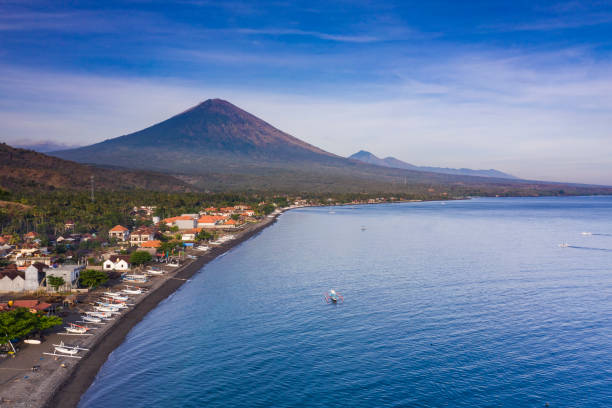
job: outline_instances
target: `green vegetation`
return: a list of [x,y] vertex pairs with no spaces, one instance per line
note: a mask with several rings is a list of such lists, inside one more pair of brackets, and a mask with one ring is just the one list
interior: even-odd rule
[[79,283],[83,286],[88,287],[91,289],[95,288],[107,282],[109,278],[107,273],[103,271],[93,270],[85,270],[81,272],[79,279]]
[[62,324],[62,319],[56,316],[46,316],[41,313],[31,313],[27,308],[16,308],[16,309],[0,313],[0,343],[9,343],[12,339],[22,338],[34,332],[39,332],[52,327]]
[[200,240],[210,240],[214,238],[214,234],[209,232],[205,230],[201,230],[196,236],[197,239]]
[[48,285],[52,287],[57,291],[60,289],[58,288],[62,286],[65,284],[65,280],[61,277],[51,276],[47,276],[47,281]]
[[182,242],[173,240],[173,241],[162,242],[159,249],[160,252],[166,254],[172,254],[176,251],[182,248]]
[[145,251],[134,251],[130,256],[130,263],[134,265],[142,265],[152,260],[152,257],[150,253]]

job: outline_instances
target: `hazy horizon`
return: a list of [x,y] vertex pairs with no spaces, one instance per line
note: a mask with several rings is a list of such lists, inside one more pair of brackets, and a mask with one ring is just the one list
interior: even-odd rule
[[184,0],[171,5],[158,1],[82,2],[75,6],[35,0],[26,2],[6,1],[0,7],[0,30],[2,34],[0,70],[0,140],[15,145],[49,141],[67,145],[86,145],[136,131],[164,120],[208,98],[223,98],[300,139],[343,157],[364,149],[380,157],[392,156],[415,165],[500,170],[522,178],[612,185],[612,138],[612,63],[610,49],[612,6],[609,2],[488,2],[487,7],[446,1],[422,3],[317,2],[291,3],[229,1],[217,4],[203,0]]

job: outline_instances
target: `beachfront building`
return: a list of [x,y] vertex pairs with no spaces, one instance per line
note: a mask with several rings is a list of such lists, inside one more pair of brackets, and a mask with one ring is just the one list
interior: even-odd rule
[[197,224],[197,215],[183,215],[181,216],[173,217],[164,219],[162,222],[169,227],[176,227],[180,230],[186,230],[196,228]]
[[14,264],[12,267],[7,267],[0,271],[0,293],[19,292],[23,292],[25,285],[25,272],[17,269]]
[[233,229],[237,228],[238,224],[238,222],[237,221],[233,219],[228,219],[230,220],[226,220],[222,225],[221,223],[222,228],[227,229]]
[[45,277],[44,269],[48,266],[38,263],[25,268],[19,268],[13,263],[0,271],[0,292],[5,293],[14,292],[35,291],[39,289]]
[[135,246],[142,246],[143,243],[154,240],[155,236],[155,230],[151,228],[142,227],[130,233],[130,245]]
[[119,241],[124,242],[128,240],[129,235],[129,231],[127,228],[120,225],[117,225],[110,230],[109,231],[109,238],[113,239],[113,238],[118,240]]
[[203,229],[200,228],[195,228],[193,229],[184,231],[181,235],[182,242],[183,241],[195,241],[196,239],[197,234]]
[[125,255],[113,255],[103,263],[103,270],[108,271],[112,270],[119,271],[125,271],[129,270],[129,256]]
[[200,228],[215,228],[217,224],[223,220],[227,219],[226,218],[225,216],[215,215],[203,215],[198,219],[197,223],[197,227]]
[[157,251],[161,246],[161,241],[159,240],[150,240],[152,241],[143,242],[140,247],[140,250],[148,252],[152,255],[156,255]]
[[[85,267],[85,265],[70,265],[65,264],[60,266],[45,268],[44,272],[47,278],[50,276],[62,278],[65,282],[64,286],[59,289],[69,289],[78,287],[78,281],[81,273]],[[47,288],[50,289],[48,282],[47,283]]]

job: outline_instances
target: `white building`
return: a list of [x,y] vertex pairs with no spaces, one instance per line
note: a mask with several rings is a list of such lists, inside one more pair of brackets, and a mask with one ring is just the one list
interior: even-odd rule
[[110,270],[121,271],[125,271],[129,270],[129,256],[113,255],[103,263],[103,270],[110,271]]
[[[81,271],[85,268],[85,265],[61,265],[57,267],[51,267],[44,269],[47,278],[51,276],[63,278],[65,282],[64,289],[67,289],[77,287]],[[47,287],[49,287],[49,284],[47,280]]]

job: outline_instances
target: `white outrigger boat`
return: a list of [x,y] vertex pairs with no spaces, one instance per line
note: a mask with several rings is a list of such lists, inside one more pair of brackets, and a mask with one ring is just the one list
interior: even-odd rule
[[161,275],[165,274],[165,271],[163,269],[159,268],[155,268],[151,267],[152,268],[147,269],[146,273],[152,275]]
[[111,314],[107,312],[97,311],[90,311],[85,313],[87,313],[87,315],[102,319],[108,320],[112,318],[112,316]]
[[86,314],[81,316],[82,320],[87,323],[102,323],[102,319],[97,317]]
[[123,301],[113,301],[113,299],[108,299],[103,298],[104,301],[100,301],[96,302],[99,306],[102,306],[111,308],[122,309],[128,308],[128,305]]
[[144,292],[141,288],[129,286],[126,285],[126,288],[120,291],[123,293],[130,295],[136,295],[144,293]]
[[105,295],[112,298],[116,300],[126,301],[129,300],[129,297],[121,295],[120,293],[112,292],[105,292],[104,295]]
[[82,326],[72,323],[71,322],[69,326],[65,327],[66,331],[65,333],[60,333],[58,334],[65,335],[91,335],[87,333],[91,328],[84,326]]
[[66,357],[81,358],[80,356],[75,356],[80,350],[87,351],[90,349],[83,348],[76,346],[71,346],[65,345],[62,340],[59,344],[54,344],[54,353],[43,353],[43,354],[62,357]]
[[94,306],[94,310],[95,310],[99,312],[107,313],[111,315],[120,313],[120,312],[119,308],[110,307],[104,306]]
[[178,267],[180,266],[180,262],[178,260],[174,259],[168,261],[167,266],[174,267]]
[[149,280],[147,275],[137,274],[124,274],[122,277],[123,281],[127,282],[138,283],[145,283]]

